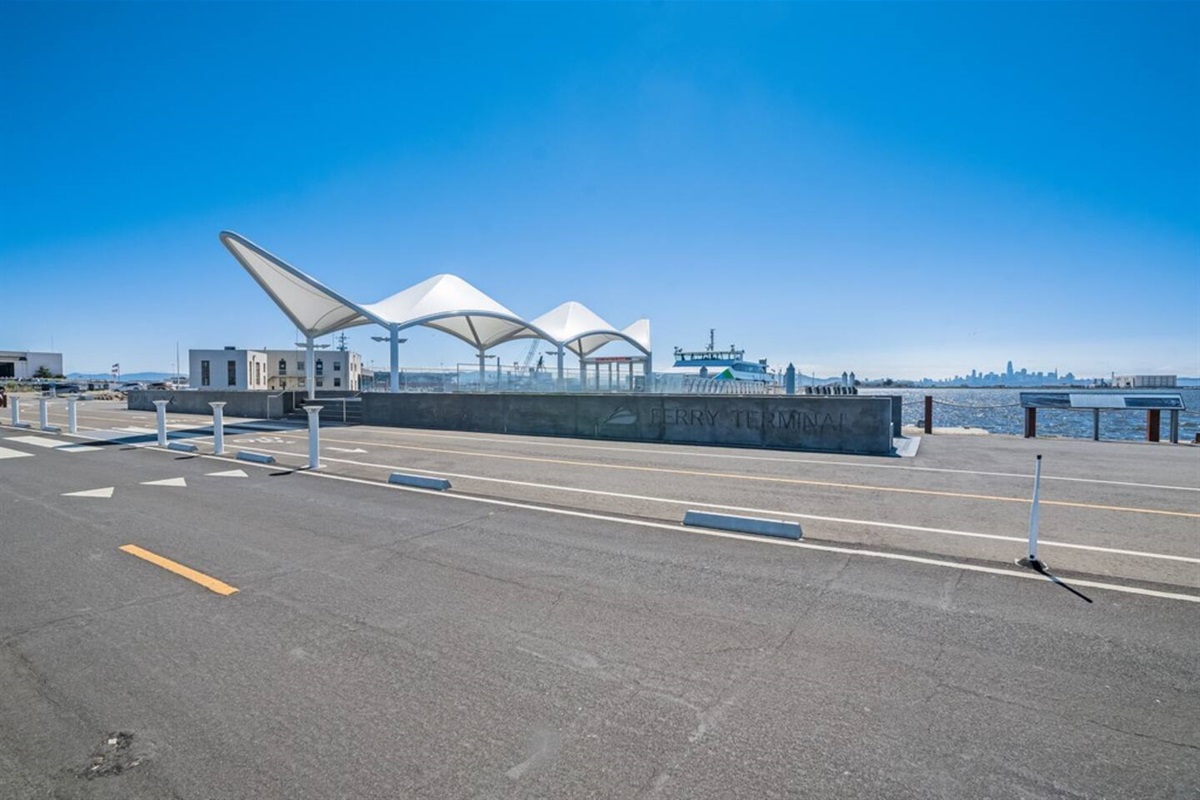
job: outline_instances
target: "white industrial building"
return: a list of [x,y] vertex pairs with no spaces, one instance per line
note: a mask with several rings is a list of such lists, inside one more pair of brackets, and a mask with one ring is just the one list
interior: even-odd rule
[[[306,383],[305,353],[301,350],[264,349],[260,350],[226,347],[222,349],[189,350],[189,383],[192,388],[238,391],[255,390],[304,390]],[[313,372],[315,389],[346,391],[359,391],[362,366],[361,355],[348,350],[333,350],[316,354]]]
[[43,367],[50,375],[55,377],[63,375],[63,358],[62,353],[21,351],[0,351],[0,379],[9,379],[24,380],[33,379],[38,371]]
[[1120,388],[1148,389],[1153,388],[1177,388],[1177,375],[1125,375],[1113,377],[1113,387]]

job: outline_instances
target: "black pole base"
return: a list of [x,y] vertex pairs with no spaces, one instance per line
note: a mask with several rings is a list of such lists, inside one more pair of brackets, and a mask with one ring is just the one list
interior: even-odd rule
[[1038,572],[1045,572],[1047,569],[1046,564],[1035,557],[1026,556],[1016,560],[1016,563],[1021,566],[1032,569]]

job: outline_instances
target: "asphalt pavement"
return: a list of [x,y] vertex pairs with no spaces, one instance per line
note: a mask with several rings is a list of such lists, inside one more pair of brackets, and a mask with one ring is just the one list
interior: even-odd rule
[[[269,467],[213,456],[200,419],[171,417],[171,432],[200,446],[198,456],[154,448],[151,416],[97,404],[80,412],[81,438],[0,427],[0,797],[359,798],[1194,797],[1200,794],[1200,625],[1196,572],[1200,449],[1162,446],[974,437],[969,444],[927,436],[914,459],[873,459],[706,448],[674,448],[351,427],[323,429],[322,469],[307,472],[303,431],[233,430],[226,446],[279,453]],[[685,529],[677,521],[692,503],[771,511],[802,521],[806,538],[798,543]],[[1011,562],[1023,553],[1034,447],[1046,462],[1042,513],[1047,561],[1095,602],[1089,603]],[[385,474],[396,468],[455,476],[446,495],[391,487]]]

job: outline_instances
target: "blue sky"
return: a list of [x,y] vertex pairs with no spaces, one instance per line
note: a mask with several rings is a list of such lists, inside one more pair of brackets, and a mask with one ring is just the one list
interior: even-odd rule
[[[719,342],[811,373],[917,377],[1002,369],[1009,359],[1034,371],[1200,373],[1200,3],[431,4],[427,3],[0,3],[0,349],[62,350],[67,371],[170,370],[178,347],[288,346],[296,331],[218,243],[219,230],[235,230],[353,298],[369,303],[439,272],[455,272],[530,319],[567,300],[582,301],[619,328],[644,315],[652,320],[657,365],[669,364],[672,346],[701,347],[713,326]],[[419,330],[401,352],[405,365],[471,362],[469,346]],[[382,366],[388,355],[364,327],[348,331],[350,346]],[[500,353],[506,363],[525,356],[519,345]]]

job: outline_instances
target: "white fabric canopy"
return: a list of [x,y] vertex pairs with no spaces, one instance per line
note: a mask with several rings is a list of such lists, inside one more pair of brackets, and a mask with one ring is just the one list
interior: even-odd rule
[[306,336],[314,338],[350,327],[377,322],[358,305],[342,297],[332,290],[236,233],[222,231],[219,239],[278,306]]
[[626,340],[645,353],[649,355],[651,351],[651,343],[650,320],[646,318],[642,318],[631,324],[622,330],[622,334],[625,336]]
[[648,321],[643,320],[636,323],[631,328],[645,322],[645,342],[615,328],[586,306],[576,301],[569,301],[535,319],[531,325],[545,332],[550,341],[564,346],[578,356],[585,357],[607,344],[616,341],[626,341],[642,351],[649,353],[648,341],[649,327]]
[[402,328],[420,325],[436,329],[452,335],[482,350],[494,342],[507,340],[529,328],[529,324],[505,307],[466,281],[454,275],[443,274],[435,276],[376,303],[363,305],[364,310],[383,324],[392,324]]
[[225,230],[219,234],[223,244],[288,317],[310,339],[355,326],[375,323],[395,331],[417,325],[440,330],[476,347],[481,353],[500,343],[522,338],[540,338],[584,357],[610,342],[623,340],[650,356],[649,320],[639,320],[620,332],[580,302],[566,302],[529,323],[460,277],[448,274],[437,275],[376,303],[362,304],[351,301],[238,234]]

